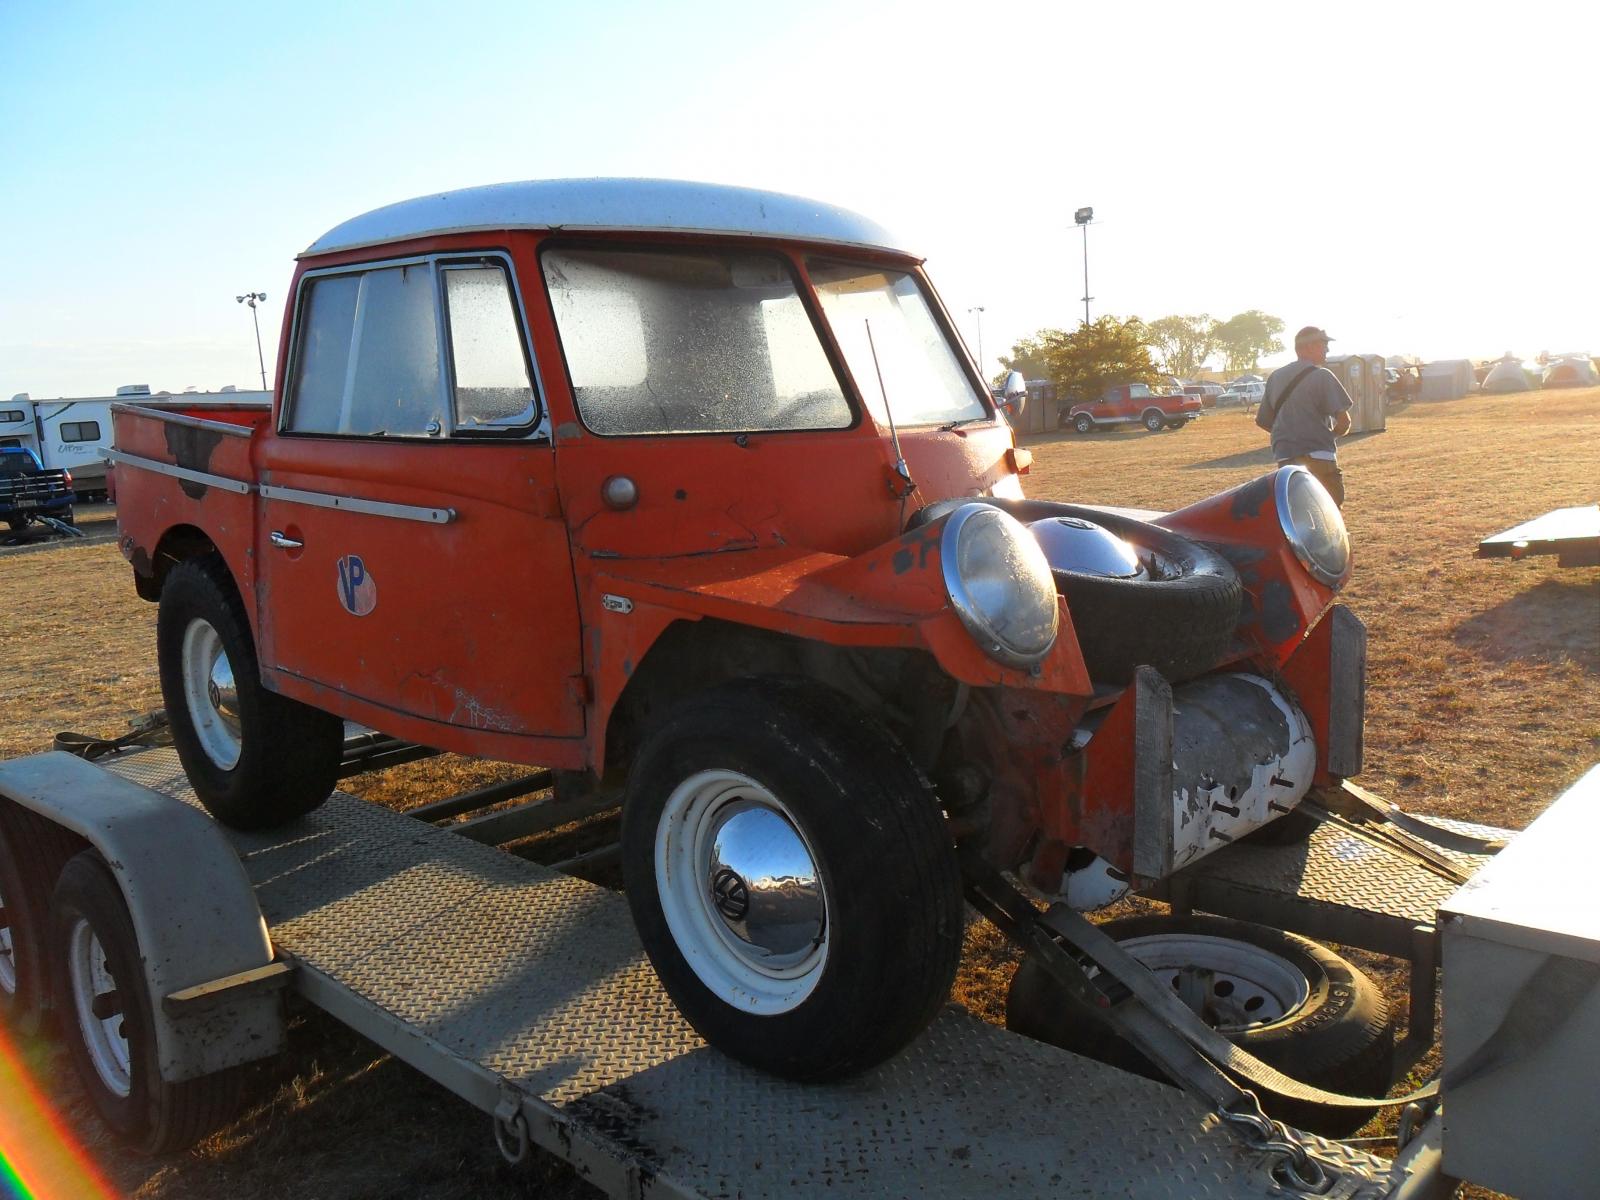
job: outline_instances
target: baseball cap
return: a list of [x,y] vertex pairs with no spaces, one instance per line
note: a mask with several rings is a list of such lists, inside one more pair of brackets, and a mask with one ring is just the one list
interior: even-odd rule
[[1323,329],[1313,326],[1306,326],[1297,332],[1294,340],[1296,345],[1316,341],[1329,342],[1333,340]]

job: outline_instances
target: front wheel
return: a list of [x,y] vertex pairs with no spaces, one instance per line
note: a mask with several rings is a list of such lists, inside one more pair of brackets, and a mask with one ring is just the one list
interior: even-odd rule
[[163,698],[172,723],[173,740],[188,777],[204,807],[223,824],[240,829],[261,829],[288,822],[318,807],[333,790],[342,756],[344,727],[340,718],[270,692],[262,683],[253,640],[238,592],[220,556],[212,554],[183,561],[173,568],[162,588],[157,621],[157,650]]
[[114,1131],[146,1154],[164,1154],[192,1145],[228,1118],[237,1109],[240,1075],[232,1070],[176,1083],[161,1078],[154,1030],[152,1000],[141,964],[140,947],[118,883],[99,853],[85,850],[67,863],[56,886],[50,914],[50,957],[70,1056],[95,1109]]
[[1143,415],[1142,422],[1147,431],[1154,433],[1159,431],[1163,428],[1165,423],[1162,414],[1157,410],[1151,409]]
[[683,704],[650,736],[633,767],[623,814],[622,848],[627,894],[642,942],[665,988],[687,1020],[712,1044],[740,1060],[787,1077],[809,1081],[839,1078],[872,1066],[899,1050],[930,1021],[948,994],[960,955],[963,904],[956,856],[932,790],[892,736],[839,695],[806,680],[770,678],[725,684]]
[[1082,434],[1088,434],[1094,429],[1094,423],[1091,417],[1086,414],[1080,414],[1074,418],[1073,425],[1077,433]]

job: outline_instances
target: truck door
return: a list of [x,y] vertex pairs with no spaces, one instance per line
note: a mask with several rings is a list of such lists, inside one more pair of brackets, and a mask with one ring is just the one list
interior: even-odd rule
[[299,287],[290,363],[277,432],[262,437],[258,465],[262,496],[256,533],[262,665],[397,712],[464,729],[549,737],[577,737],[583,732],[579,622],[567,535],[556,493],[553,451],[531,361],[512,265],[502,254],[429,256],[304,274]]

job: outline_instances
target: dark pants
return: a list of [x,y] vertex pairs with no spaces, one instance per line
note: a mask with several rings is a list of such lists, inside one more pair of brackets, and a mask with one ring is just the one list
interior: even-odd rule
[[1324,487],[1335,501],[1336,505],[1342,509],[1346,496],[1342,472],[1336,462],[1307,456],[1284,461],[1278,465],[1298,465],[1306,468]]

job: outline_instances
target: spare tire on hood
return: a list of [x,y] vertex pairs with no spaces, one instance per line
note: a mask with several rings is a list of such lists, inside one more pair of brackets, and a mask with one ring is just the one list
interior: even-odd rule
[[1096,683],[1127,684],[1138,666],[1148,664],[1174,684],[1201,674],[1217,665],[1228,653],[1241,610],[1244,589],[1233,566],[1217,552],[1196,541],[1149,522],[1099,509],[1050,501],[973,497],[939,501],[916,512],[908,523],[910,529],[935,521],[966,504],[979,503],[998,508],[1025,524],[1065,517],[1095,524],[1128,542],[1145,569],[1137,578],[1121,578],[1051,565],[1056,586],[1066,600],[1089,675]]

